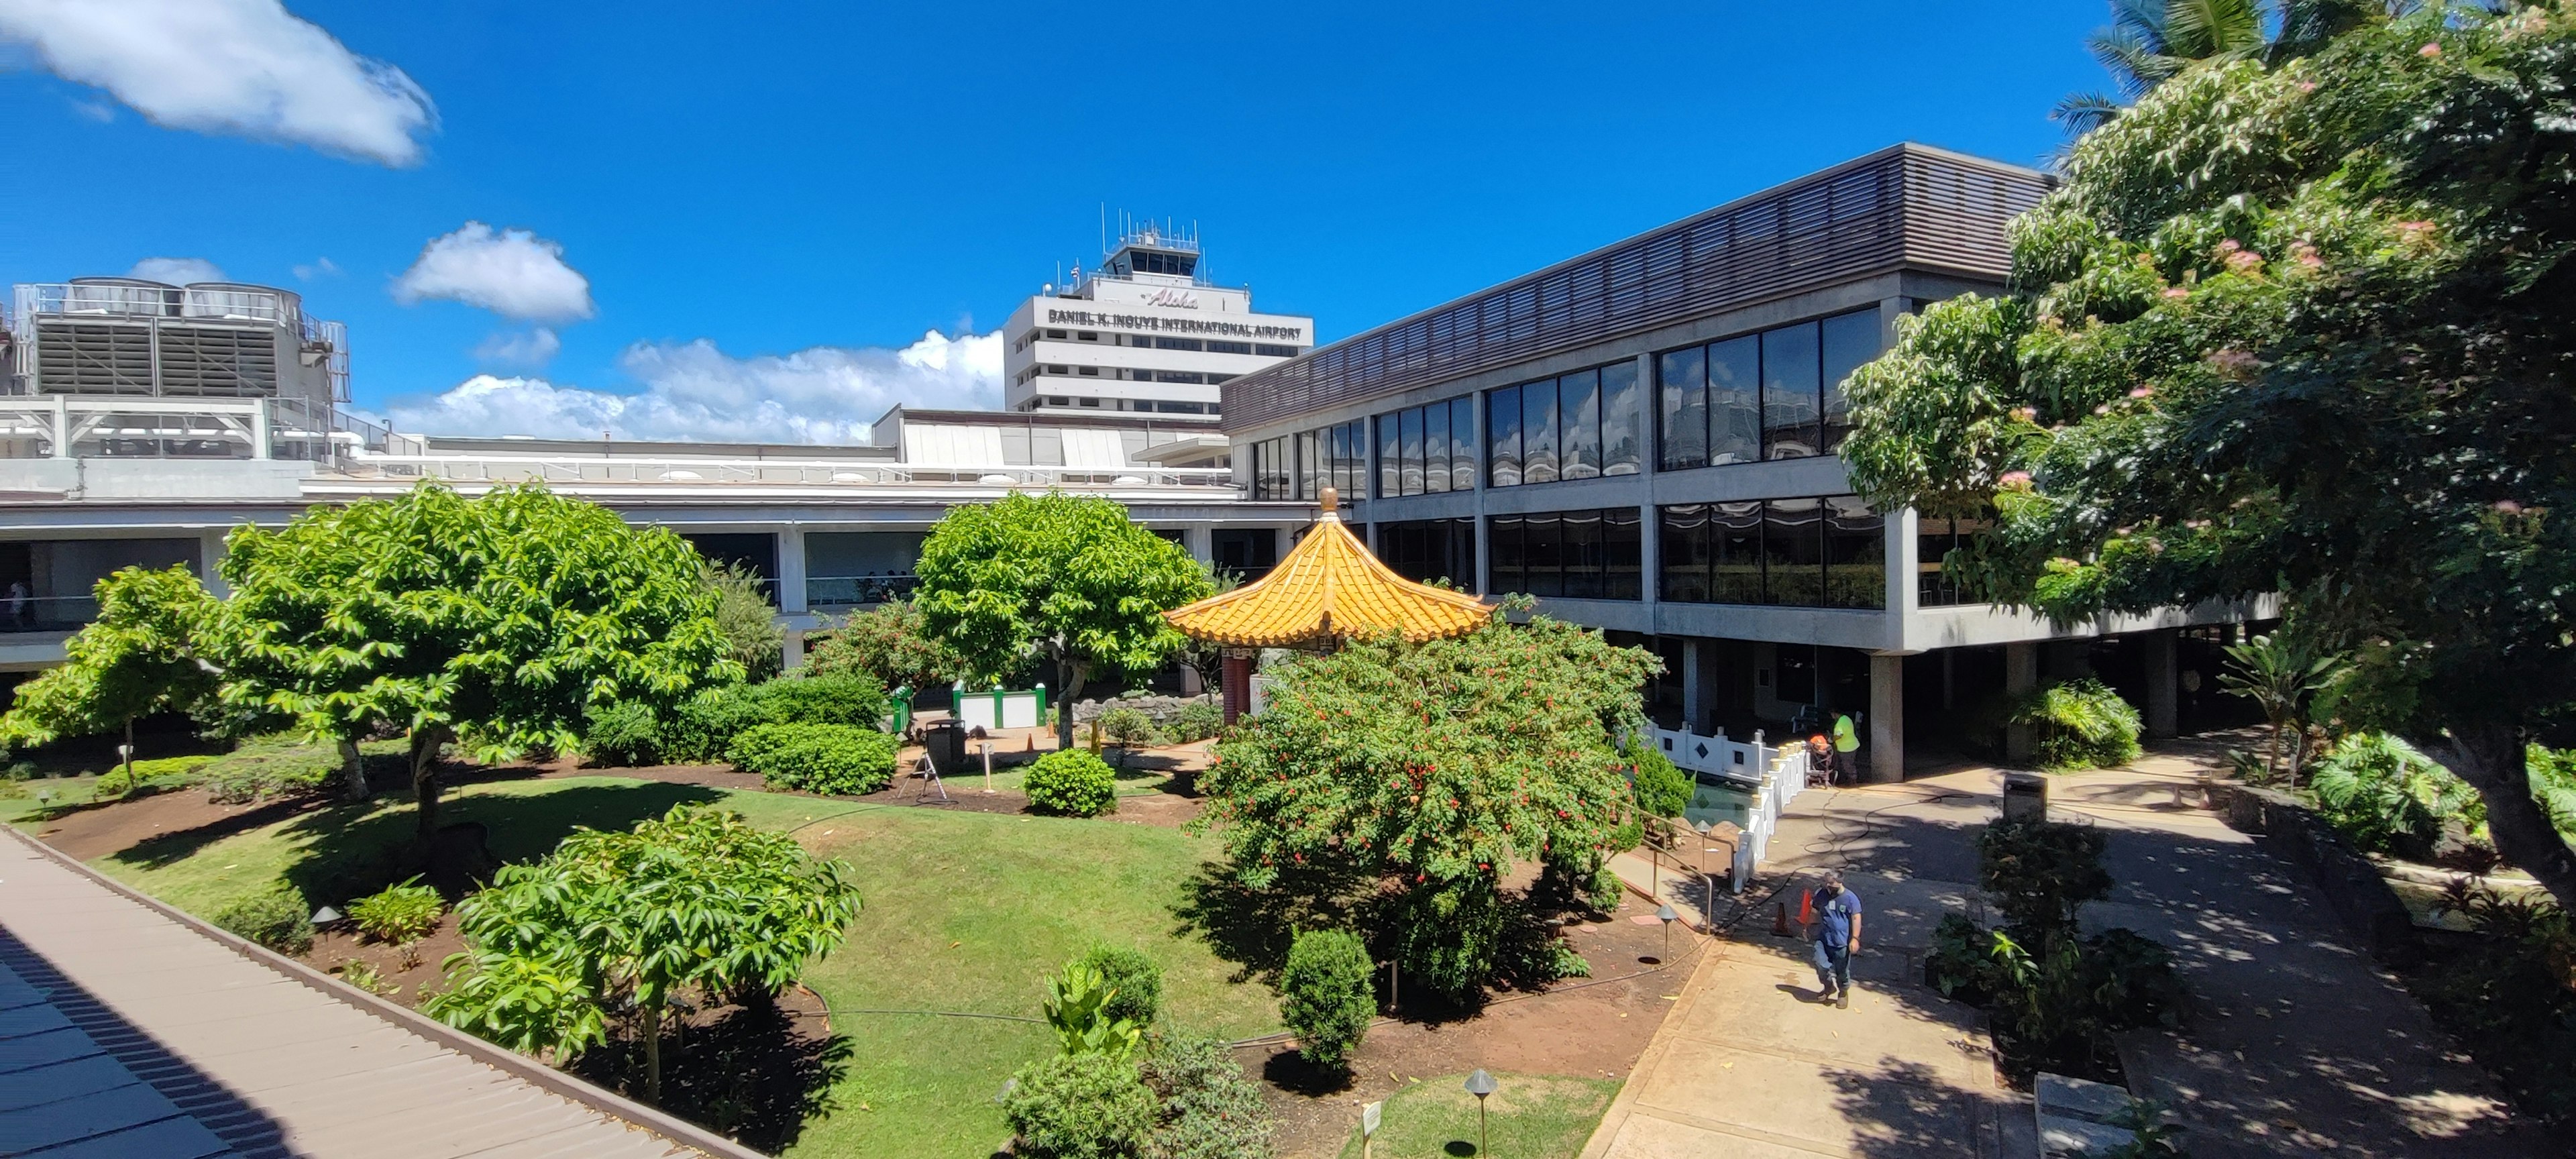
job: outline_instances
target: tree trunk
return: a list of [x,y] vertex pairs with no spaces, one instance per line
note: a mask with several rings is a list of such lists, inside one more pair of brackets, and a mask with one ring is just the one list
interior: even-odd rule
[[660,1010],[658,1006],[648,1004],[642,1009],[644,1049],[647,1073],[645,1099],[646,1103],[658,1105],[661,1085],[660,1034]]
[[430,849],[436,832],[440,789],[437,778],[436,761],[439,750],[449,736],[445,726],[429,726],[414,729],[411,736],[409,759],[411,777],[417,803],[417,841],[423,851]]
[[1058,716],[1057,729],[1059,750],[1071,750],[1074,746],[1073,704],[1084,682],[1084,674],[1080,663],[1069,656],[1059,655],[1056,662],[1058,681]]
[[343,766],[345,798],[352,802],[364,802],[370,795],[363,755],[355,740],[344,737],[338,739],[337,743]]
[[133,716],[129,714],[124,720],[123,772],[128,793],[133,791],[133,757],[134,747]]
[[2504,861],[2531,874],[2567,912],[2576,913],[2576,856],[2531,792],[2523,730],[2513,725],[2487,724],[2453,728],[2446,762],[2454,773],[2477,790],[2485,803],[2489,830]]

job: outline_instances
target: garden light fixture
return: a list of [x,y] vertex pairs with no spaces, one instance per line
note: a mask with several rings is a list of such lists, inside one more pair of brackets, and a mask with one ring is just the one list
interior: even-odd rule
[[1659,906],[1655,916],[1662,922],[1664,931],[1663,960],[1669,961],[1669,942],[1671,925],[1680,915],[1668,902]]
[[1498,1089],[1498,1082],[1486,1071],[1480,1068],[1470,1074],[1463,1088],[1478,1099],[1479,1119],[1479,1135],[1476,1153],[1480,1158],[1487,1155],[1486,1099]]

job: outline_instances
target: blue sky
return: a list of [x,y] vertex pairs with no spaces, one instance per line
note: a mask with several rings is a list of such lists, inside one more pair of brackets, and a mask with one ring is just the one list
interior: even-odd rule
[[2045,113],[2059,96],[2103,82],[2080,42],[2108,13],[2098,2],[1159,5],[384,3],[252,0],[0,0],[0,90],[13,173],[0,187],[0,280],[34,282],[125,271],[146,258],[202,259],[237,279],[298,288],[313,312],[350,324],[357,402],[421,425],[567,435],[603,423],[632,436],[840,438],[896,400],[947,405],[998,400],[996,325],[1062,263],[1095,261],[1100,207],[1199,222],[1219,281],[1252,284],[1259,308],[1313,314],[1329,340],[1903,138],[2028,164],[2062,139]]

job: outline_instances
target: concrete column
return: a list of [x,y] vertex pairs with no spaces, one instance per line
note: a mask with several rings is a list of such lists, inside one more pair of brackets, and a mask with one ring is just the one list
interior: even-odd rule
[[2144,666],[2147,691],[2144,715],[2147,735],[2154,737],[2171,737],[2178,731],[2177,630],[2159,630],[2142,634],[2141,642],[2145,647]]
[[229,588],[218,572],[220,565],[228,553],[226,529],[208,529],[200,532],[200,559],[199,576],[202,584],[211,595],[221,598],[229,596]]
[[1685,728],[1690,732],[1705,734],[1708,729],[1709,710],[1708,699],[1709,687],[1704,675],[1706,650],[1700,638],[1693,637],[1684,639],[1682,667]]
[[[2008,695],[2017,696],[2038,687],[2039,653],[2037,642],[2018,642],[2005,645],[2005,689]],[[2034,751],[2035,739],[2028,726],[2013,725],[2006,728],[2006,757],[2012,761],[2026,760]]]
[[1193,558],[1203,563],[1213,564],[1213,526],[1199,525],[1185,528],[1183,540],[1185,548]]
[[53,397],[53,439],[52,458],[67,459],[73,457],[72,446],[72,423],[69,412],[69,398],[58,394]]
[[269,404],[264,400],[254,402],[250,415],[251,458],[255,460],[267,460],[272,458],[272,420],[269,410]]
[[1895,783],[1903,780],[1905,759],[1904,734],[1904,656],[1889,654],[1875,654],[1871,656],[1869,706],[1866,745],[1867,782],[1872,783]]
[[782,671],[793,672],[801,669],[805,660],[805,631],[790,628],[784,633],[782,653]]
[[803,529],[791,526],[778,532],[778,604],[782,612],[791,614],[809,611],[805,542]]
[[[1641,599],[1648,625],[1653,626],[1659,594],[1660,522],[1657,508],[1650,501],[1640,509],[1640,563]],[[1650,445],[1646,452],[1653,452]]]

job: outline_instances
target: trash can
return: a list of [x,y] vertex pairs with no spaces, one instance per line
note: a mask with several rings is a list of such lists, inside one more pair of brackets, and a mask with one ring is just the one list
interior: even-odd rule
[[2008,772],[2004,774],[2003,795],[2003,817],[2007,820],[2046,820],[2048,809],[2048,783],[2045,775],[2028,772]]
[[967,731],[961,722],[952,717],[928,723],[924,729],[924,741],[926,752],[933,766],[943,779],[966,774]]

